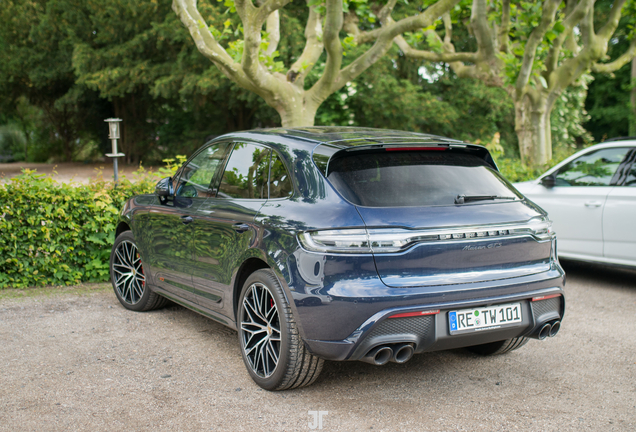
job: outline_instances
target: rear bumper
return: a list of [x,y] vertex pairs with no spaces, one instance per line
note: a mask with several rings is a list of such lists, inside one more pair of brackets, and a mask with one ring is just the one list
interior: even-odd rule
[[[402,305],[383,308],[373,313],[344,338],[335,340],[304,338],[306,345],[313,354],[328,360],[360,360],[369,350],[381,345],[401,343],[410,343],[414,345],[416,353],[458,348],[482,344],[532,334],[541,325],[548,321],[562,319],[564,314],[565,300],[563,289],[565,276],[560,267],[546,273],[508,280],[503,285],[501,280],[490,286],[474,287],[454,286],[454,290],[441,295],[417,293],[411,293],[413,297],[399,292],[399,299],[394,296],[375,299],[377,304],[403,303]],[[522,304],[523,322],[517,325],[479,332],[451,335],[449,330],[448,311],[489,305],[504,304],[518,301]],[[439,314],[419,317],[386,319],[390,316],[400,313],[420,310],[439,310]],[[531,302],[532,298],[560,293],[560,296],[551,300]],[[348,304],[351,311],[348,317],[355,320],[357,302]],[[322,311],[325,317],[332,316],[327,310],[330,305],[323,305]],[[329,319],[322,322],[328,327]]]

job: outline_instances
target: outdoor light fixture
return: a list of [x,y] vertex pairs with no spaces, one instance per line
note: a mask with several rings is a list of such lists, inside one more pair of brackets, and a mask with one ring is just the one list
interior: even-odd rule
[[118,152],[117,145],[117,141],[120,137],[119,124],[122,120],[117,118],[109,118],[104,121],[108,123],[109,129],[109,139],[111,139],[112,145],[112,153],[105,155],[108,157],[113,158],[114,174],[114,178],[115,186],[117,186],[118,180],[118,163],[117,158],[125,156],[125,154]]

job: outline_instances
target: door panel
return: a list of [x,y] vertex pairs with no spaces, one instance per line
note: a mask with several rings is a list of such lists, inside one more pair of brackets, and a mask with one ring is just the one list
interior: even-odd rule
[[264,146],[248,143],[234,143],[233,148],[220,181],[217,198],[209,198],[197,211],[193,225],[194,233],[193,251],[194,249],[193,285],[199,304],[212,309],[220,310],[229,317],[233,317],[232,290],[232,278],[234,273],[241,264],[247,250],[253,247],[258,238],[257,228],[253,222],[258,211],[267,200],[268,192],[268,178],[270,158],[270,150]]
[[156,204],[143,218],[143,222],[147,247],[147,258],[153,278],[155,284],[164,289],[174,294],[187,299],[193,301],[191,275],[192,253],[192,229],[190,225],[183,222],[182,218],[186,218],[190,215],[188,211],[192,206],[187,203],[182,207],[175,207],[172,202],[167,205]]
[[222,143],[205,146],[191,158],[180,170],[175,185],[175,196],[167,200],[164,204],[159,203],[149,213],[147,217],[148,246],[151,265],[155,275],[154,282],[162,288],[185,299],[196,302],[192,280],[193,258],[193,222],[199,208],[214,192],[211,186],[224,159],[228,144]]
[[258,238],[257,228],[253,221],[259,210],[267,200],[238,200],[208,199],[198,210],[193,224],[194,240],[193,246],[195,263],[192,275],[195,293],[198,297],[198,302],[203,306],[215,309],[223,309],[226,316],[232,317],[233,313],[232,296],[232,279],[234,272],[240,264],[245,252],[254,245]]
[[632,265],[636,265],[636,187],[616,186],[608,195],[603,214],[604,252],[604,257],[613,260],[631,261]]
[[[559,254],[570,254],[595,256],[602,257],[603,249],[602,224],[603,206],[608,193],[613,187],[556,187],[549,189],[539,185],[538,189],[543,189],[536,200],[541,207],[548,212],[548,216],[553,222],[553,227],[558,239]],[[528,194],[529,198],[535,200],[534,194]]]

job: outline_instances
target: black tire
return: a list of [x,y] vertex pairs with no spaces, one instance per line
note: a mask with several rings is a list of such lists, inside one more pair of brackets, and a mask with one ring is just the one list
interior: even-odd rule
[[[325,361],[310,354],[302,341],[290,307],[284,295],[283,290],[273,271],[269,269],[261,269],[251,274],[242,288],[238,306],[237,321],[239,343],[246,368],[254,381],[264,389],[273,391],[291,389],[310,385],[317,379]],[[273,353],[278,349],[278,359],[276,362]],[[265,353],[259,347],[265,347]],[[264,355],[259,357],[259,352]]]
[[111,251],[110,262],[110,273],[111,281],[115,294],[122,305],[129,310],[138,311],[148,311],[158,309],[167,305],[169,301],[165,298],[151,290],[145,281],[145,277],[141,261],[133,235],[131,231],[124,231],[116,239]]
[[474,353],[485,356],[500,355],[517,349],[521,347],[527,343],[529,339],[526,337],[519,337],[480,345],[468,347],[467,349]]

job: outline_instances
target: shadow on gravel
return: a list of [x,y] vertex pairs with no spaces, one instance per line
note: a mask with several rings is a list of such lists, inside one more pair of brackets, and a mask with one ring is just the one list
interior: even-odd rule
[[[561,264],[566,272],[566,277],[578,280],[585,280],[590,283],[595,284],[611,284],[613,288],[621,289],[628,288],[636,288],[636,270],[629,269],[623,267],[594,264],[583,262],[566,260],[560,259]],[[566,280],[566,290],[567,288],[567,278]]]

